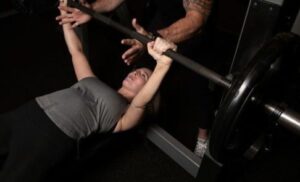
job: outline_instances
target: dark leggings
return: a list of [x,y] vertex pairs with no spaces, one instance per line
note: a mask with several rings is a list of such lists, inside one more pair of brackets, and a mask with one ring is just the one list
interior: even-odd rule
[[59,165],[72,151],[75,145],[74,141],[63,133],[47,116],[35,101],[31,101],[14,111],[0,116],[0,158],[1,162],[0,179],[1,182],[39,182],[43,180],[51,170],[53,170],[55,166]]

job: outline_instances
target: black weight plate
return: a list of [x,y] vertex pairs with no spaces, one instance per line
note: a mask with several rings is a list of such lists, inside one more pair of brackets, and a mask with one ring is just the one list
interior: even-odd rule
[[253,59],[245,69],[242,73],[240,77],[234,80],[231,86],[219,108],[216,118],[213,125],[211,134],[210,139],[209,150],[211,155],[217,160],[221,162],[224,161],[232,136],[238,129],[237,127],[240,121],[239,119],[242,113],[244,113],[248,103],[251,97],[252,97],[256,87],[261,87],[260,83],[263,83],[264,78],[267,74],[270,69],[271,64],[273,64],[289,47],[295,39],[296,35],[289,33],[282,33],[277,35],[273,38],[259,50]]

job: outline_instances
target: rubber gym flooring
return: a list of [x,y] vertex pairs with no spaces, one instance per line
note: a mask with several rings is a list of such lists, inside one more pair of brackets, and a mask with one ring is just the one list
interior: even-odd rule
[[[5,112],[15,108],[36,96],[41,95],[70,86],[76,81],[70,59],[65,46],[61,29],[52,17],[34,16],[27,16],[18,14],[10,17],[0,19],[0,60],[1,98],[0,111]],[[120,182],[148,182],[186,182],[201,181],[201,179],[196,180],[185,171],[144,137],[143,132],[135,130],[130,132],[114,136],[98,152],[79,161],[64,166],[53,174],[49,181],[58,181],[91,182],[95,181]],[[233,163],[231,168],[221,181],[279,181],[300,181],[300,160],[299,156],[300,150],[299,139],[295,136],[288,134],[284,131],[280,131],[283,137],[276,143],[274,151],[267,154],[260,155],[256,161],[249,164],[243,164],[242,168],[247,170],[241,172],[240,168]],[[116,32],[95,22],[91,22],[89,26],[89,56],[92,65],[101,79],[118,88],[118,83],[130,68],[125,67],[120,58],[120,53],[126,49],[118,45],[122,36]],[[194,141],[181,137],[188,147],[192,149]]]

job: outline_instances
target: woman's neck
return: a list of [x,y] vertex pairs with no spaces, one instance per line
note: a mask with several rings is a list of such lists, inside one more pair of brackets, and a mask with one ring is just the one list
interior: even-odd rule
[[127,89],[123,87],[121,87],[118,91],[118,93],[124,97],[128,102],[131,102],[132,101],[134,97],[132,92]]

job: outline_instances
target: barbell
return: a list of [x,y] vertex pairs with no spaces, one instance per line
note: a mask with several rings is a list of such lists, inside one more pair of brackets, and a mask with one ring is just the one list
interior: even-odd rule
[[[164,54],[180,64],[220,86],[228,90],[224,98],[219,107],[212,129],[210,137],[209,150],[210,154],[218,161],[223,161],[232,136],[240,123],[240,117],[245,111],[246,107],[249,103],[253,103],[260,107],[274,117],[274,121],[294,132],[300,135],[300,114],[290,109],[281,107],[280,104],[270,101],[261,100],[257,95],[262,86],[271,77],[268,77],[268,73],[272,72],[272,67],[275,63],[295,42],[299,42],[299,37],[291,33],[281,33],[276,36],[270,41],[262,47],[244,70],[240,76],[231,81],[215,72],[178,53],[168,49]],[[148,37],[143,35],[120,24],[105,16],[98,13],[93,10],[82,5],[72,0],[68,0],[68,6],[74,7],[98,20],[103,23],[145,44],[153,40]]]

